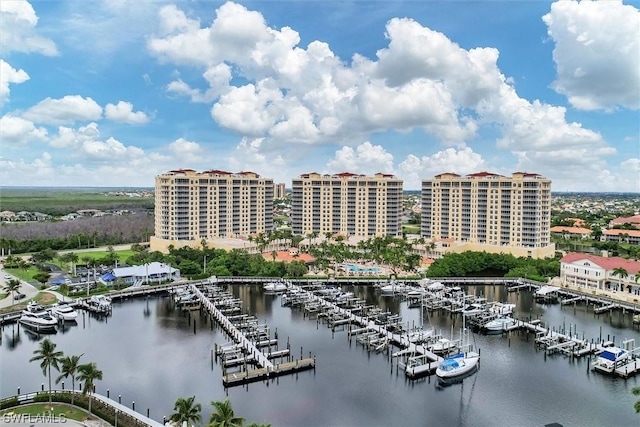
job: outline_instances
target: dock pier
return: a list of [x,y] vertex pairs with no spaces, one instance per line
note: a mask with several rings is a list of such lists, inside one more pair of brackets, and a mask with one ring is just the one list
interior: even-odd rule
[[[222,363],[223,371],[222,382],[225,387],[229,387],[267,379],[278,376],[315,368],[316,359],[311,357],[298,359],[281,363],[275,363],[271,360],[290,356],[290,349],[271,351],[271,346],[277,346],[278,340],[270,338],[258,340],[253,340],[220,310],[212,300],[206,296],[196,285],[192,284],[189,289],[197,296],[203,307],[222,328],[232,340],[234,344],[225,348],[222,352]],[[231,318],[240,321],[242,326],[251,329],[250,325],[257,326],[257,322],[251,323],[246,315],[236,315]],[[226,367],[241,366],[245,368],[237,372],[228,373]],[[269,348],[267,354],[262,351],[265,347]],[[257,368],[249,369],[250,365]],[[217,353],[217,343],[215,351]]]

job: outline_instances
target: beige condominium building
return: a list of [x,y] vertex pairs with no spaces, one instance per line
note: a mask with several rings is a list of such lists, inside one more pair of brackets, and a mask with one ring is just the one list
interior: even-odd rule
[[516,256],[542,258],[554,256],[555,246],[550,240],[551,181],[537,174],[520,172],[513,173],[511,177],[487,172],[481,172],[463,176],[453,173],[438,174],[435,178],[422,181],[421,236],[436,242],[444,240],[451,242],[448,252],[485,251],[493,253],[510,253]]
[[294,234],[307,236],[315,232],[321,235],[329,233],[346,237],[402,236],[401,217],[402,213],[403,181],[392,175],[379,173],[372,176],[367,176],[345,172],[332,175],[313,173],[303,174],[292,180],[292,230]]
[[276,199],[282,199],[286,197],[286,187],[285,183],[278,183],[274,184],[273,198]]
[[274,187],[272,179],[264,178],[253,172],[242,172],[234,173],[218,170],[199,172],[189,169],[171,170],[155,178],[155,233],[150,242],[151,250],[166,251],[170,244],[176,247],[187,246],[199,246],[203,240],[215,246],[226,246],[222,244],[215,244],[217,240],[246,238],[251,235],[271,231],[273,227],[273,195]]

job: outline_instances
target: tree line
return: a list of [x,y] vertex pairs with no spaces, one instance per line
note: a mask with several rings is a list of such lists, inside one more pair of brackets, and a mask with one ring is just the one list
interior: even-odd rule
[[510,254],[492,254],[485,252],[473,252],[469,252],[445,254],[442,258],[436,260],[427,271],[427,277],[477,277],[481,276],[496,277],[520,277],[543,282],[547,282],[547,277],[555,277],[560,275],[560,262],[557,258],[537,259],[521,257],[516,257]]
[[84,218],[68,221],[25,223],[1,223],[0,228],[0,249],[4,251],[4,255],[37,252],[45,249],[60,250],[85,249],[105,246],[148,241],[153,232],[153,215],[145,212],[138,212],[134,214],[119,216],[109,216]]

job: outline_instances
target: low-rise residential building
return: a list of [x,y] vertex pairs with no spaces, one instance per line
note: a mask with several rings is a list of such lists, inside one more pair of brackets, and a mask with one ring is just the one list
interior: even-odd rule
[[640,230],[616,229],[611,229],[607,230],[603,230],[601,240],[604,241],[618,242],[623,243],[636,244],[640,244]]
[[604,257],[581,253],[569,253],[561,259],[561,270],[560,275],[561,283],[588,290],[603,290],[628,293],[634,295],[640,295],[640,283],[638,279],[640,272],[640,262],[617,257]]
[[611,220],[609,225],[612,227],[618,225],[630,224],[633,225],[640,226],[640,215],[633,215],[635,216],[627,217],[621,217]]
[[574,227],[566,226],[555,226],[550,228],[551,234],[555,235],[559,235],[564,238],[571,239],[577,239],[575,238],[585,239],[590,237],[592,233],[592,230],[585,228],[573,226]]

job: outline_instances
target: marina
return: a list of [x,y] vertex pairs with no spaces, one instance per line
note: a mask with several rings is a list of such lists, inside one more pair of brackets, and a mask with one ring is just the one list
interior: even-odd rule
[[[231,343],[227,332],[200,311],[185,312],[178,308],[169,292],[138,298],[114,298],[112,315],[107,317],[88,317],[86,322],[52,338],[66,354],[87,353],[82,357],[95,362],[105,373],[104,380],[97,384],[99,394],[122,395],[122,403],[136,400],[136,409],[143,412],[150,407],[151,417],[158,420],[169,413],[176,397],[195,395],[201,403],[231,397],[235,412],[250,420],[286,426],[367,425],[390,425],[400,416],[409,427],[433,423],[440,425],[539,425],[557,421],[565,425],[607,425],[612,422],[627,426],[637,419],[632,409],[634,398],[628,391],[640,377],[617,381],[609,374],[603,374],[590,367],[588,358],[567,358],[557,353],[547,354],[535,341],[535,334],[521,329],[498,335],[473,334],[484,361],[476,372],[458,384],[442,383],[432,375],[411,380],[398,365],[391,349],[378,352],[357,341],[361,327],[346,324],[330,327],[318,312],[310,317],[301,309],[294,309],[282,303],[283,295],[268,295],[258,285],[228,286],[228,293],[242,301],[244,324],[268,325],[282,342],[294,343],[298,356],[300,347],[312,352],[318,363],[315,370],[303,371],[236,387],[225,387],[221,380],[221,357],[211,360],[216,344],[221,347]],[[468,293],[480,293],[488,300],[507,300],[517,304],[514,317],[538,319],[552,326],[550,330],[571,330],[571,335],[599,336],[601,328],[604,339],[621,344],[624,337],[639,338],[632,326],[632,315],[619,310],[597,317],[587,305],[571,306],[537,304],[529,292],[507,293],[506,288],[487,286],[466,289]],[[30,335],[12,336],[15,327],[7,323],[3,328],[2,357],[8,364],[3,379],[3,390],[38,388],[44,380],[38,367],[27,362],[38,341]],[[399,317],[405,325],[420,324],[419,309],[409,308],[406,299],[381,297],[376,289],[368,286],[342,286],[342,292],[353,292],[353,300],[361,300],[362,307]],[[442,309],[430,313],[430,322],[438,332],[459,329],[461,318]],[[563,411],[564,405],[585,407],[580,413]],[[526,398],[536,395],[536,405],[531,405]],[[104,347],[123,341],[115,350]],[[502,396],[492,404],[487,403],[498,395]],[[161,396],[155,392],[160,386],[164,391]],[[349,404],[355,396],[356,406]],[[562,407],[553,403],[563,401]]]
[[[135,306],[143,315],[140,319],[157,319],[127,339],[135,339],[141,354],[120,355],[135,386],[128,386],[125,379],[107,378],[101,386],[121,393],[136,401],[139,408],[151,407],[151,415],[167,413],[174,402],[156,403],[146,383],[156,384],[159,379],[141,374],[150,367],[141,365],[138,373],[130,362],[142,359],[147,351],[163,353],[162,359],[155,358],[153,369],[163,369],[164,363],[188,363],[172,381],[179,395],[211,395],[209,389],[214,382],[214,396],[202,398],[222,400],[225,394],[231,397],[236,411],[249,418],[284,425],[381,425],[380,420],[385,418],[372,407],[367,414],[358,413],[357,423],[334,422],[301,402],[300,398],[336,405],[336,417],[352,417],[349,407],[327,398],[334,393],[344,396],[357,395],[376,403],[376,390],[398,394],[397,398],[412,401],[425,393],[444,408],[449,406],[436,397],[441,394],[463,393],[474,419],[461,423],[450,417],[458,411],[450,407],[451,415],[443,414],[433,402],[419,412],[423,418],[410,418],[406,425],[424,425],[423,419],[447,419],[458,425],[493,425],[490,414],[476,405],[468,388],[457,388],[468,382],[489,395],[505,386],[491,383],[490,374],[509,384],[511,380],[495,371],[510,365],[514,382],[524,381],[533,374],[537,379],[527,386],[534,391],[541,382],[555,382],[559,393],[566,388],[554,379],[569,376],[574,400],[582,394],[573,388],[588,378],[582,387],[615,388],[608,406],[618,407],[621,419],[629,423],[633,398],[626,390],[638,382],[636,360],[616,366],[613,372],[603,372],[594,368],[599,352],[611,346],[626,347],[631,354],[639,336],[633,325],[633,314],[618,309],[595,315],[593,306],[580,301],[570,304],[539,304],[529,290],[510,292],[502,286],[465,287],[466,294],[491,305],[495,301],[514,304],[513,317],[519,319],[516,327],[495,334],[473,333],[471,338],[482,357],[479,368],[464,379],[456,378],[452,385],[433,376],[442,356],[422,350],[431,336],[445,336],[455,341],[452,332],[460,329],[462,314],[452,305],[421,311],[420,306],[410,305],[408,295],[382,296],[375,286],[341,286],[325,292],[320,284],[295,286],[286,294],[270,294],[262,289],[262,285],[222,286],[202,282],[196,288],[222,313],[248,341],[233,339],[233,329],[212,318],[204,303],[200,310],[182,311],[168,287],[157,294],[113,296],[112,314],[106,317],[90,313],[85,326],[82,322],[53,337],[65,352],[71,351],[69,337],[97,327],[105,333],[122,325],[122,310]],[[539,425],[538,420],[563,421],[563,425],[603,425],[599,423],[578,423],[553,410],[538,412],[508,399],[512,407],[505,416],[515,425]],[[17,343],[14,324],[3,325],[2,352],[36,344],[38,338],[25,333]],[[268,399],[270,407],[261,404],[259,410],[244,402],[269,387],[281,403]],[[139,346],[158,334],[143,331],[153,324],[162,332],[163,349],[153,350],[157,345]],[[38,386],[43,378],[35,367],[28,364],[21,368]],[[313,359],[317,364],[308,372],[295,369],[302,359]],[[113,360],[91,355],[102,369],[112,370]],[[14,378],[8,373],[7,384],[25,388],[24,377]],[[281,365],[282,375],[268,375],[264,366]],[[298,397],[300,386],[323,395],[322,399],[306,391]],[[350,384],[367,384],[366,390],[353,391]],[[328,394],[333,380],[341,384],[340,389]],[[172,330],[182,336],[174,341],[166,333]],[[187,353],[182,352],[179,342],[189,341]],[[412,411],[394,398],[394,407]],[[176,331],[172,326],[176,320],[183,326]],[[296,408],[305,408],[305,414],[297,414]],[[18,362],[14,356],[8,356],[12,364]],[[88,351],[84,346],[79,346],[79,353]],[[207,379],[201,386],[203,370]],[[284,406],[280,399],[291,399]],[[412,347],[409,336],[417,340]],[[101,342],[92,342],[98,350]],[[541,394],[535,398],[547,401]]]

